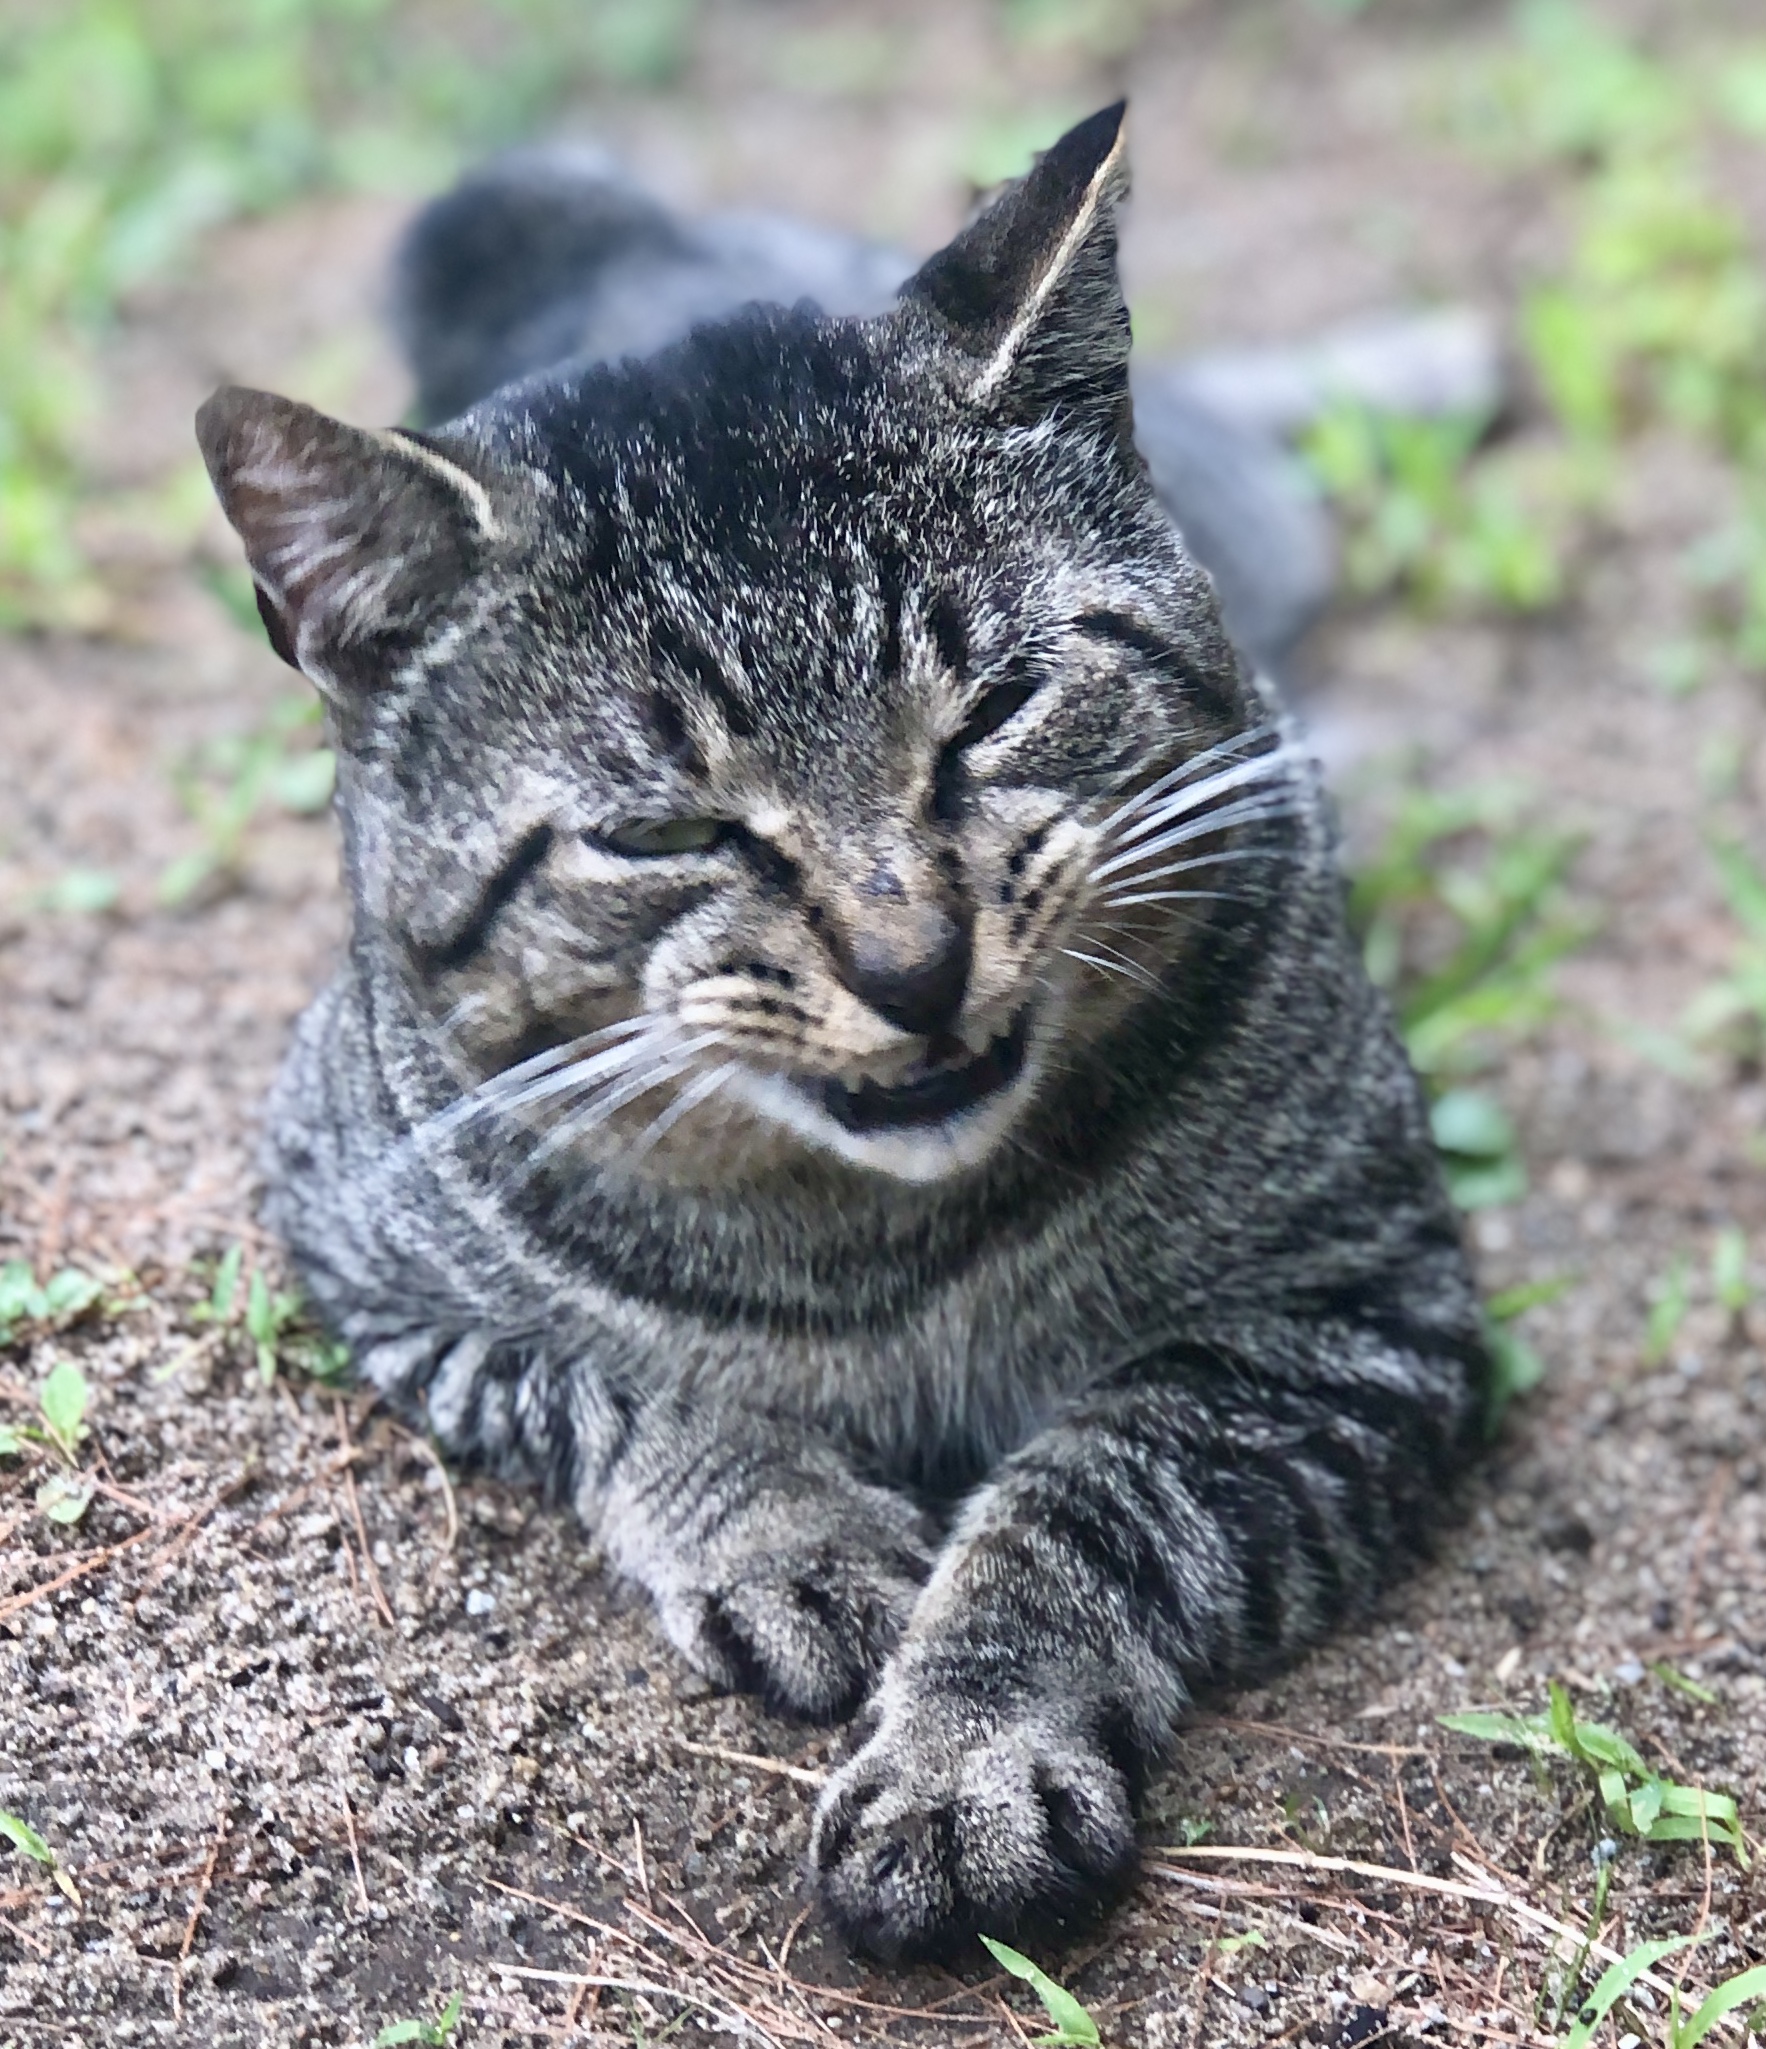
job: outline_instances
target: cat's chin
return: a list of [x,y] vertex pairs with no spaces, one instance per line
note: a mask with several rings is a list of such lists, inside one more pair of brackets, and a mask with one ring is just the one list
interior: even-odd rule
[[818,1148],[866,1170],[911,1183],[931,1183],[975,1168],[992,1153],[1021,1113],[1035,1080],[1034,1034],[1029,1010],[979,1054],[962,1063],[941,1063],[892,1088],[868,1081],[852,1086],[828,1079],[806,1081],[748,1073],[735,1085],[752,1109]]

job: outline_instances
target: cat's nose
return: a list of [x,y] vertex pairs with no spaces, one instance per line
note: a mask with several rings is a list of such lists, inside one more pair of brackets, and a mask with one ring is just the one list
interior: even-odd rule
[[892,1025],[907,1033],[934,1038],[950,1031],[961,1008],[970,972],[971,944],[967,925],[936,904],[921,904],[896,916],[867,922],[848,932],[838,963],[846,986]]

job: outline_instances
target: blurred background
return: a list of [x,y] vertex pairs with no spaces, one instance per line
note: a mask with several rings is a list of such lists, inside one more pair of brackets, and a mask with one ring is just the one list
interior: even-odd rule
[[[484,151],[542,134],[592,135],[676,205],[765,205],[924,251],[949,232],[975,197],[1099,102],[1129,92],[1137,189],[1126,253],[1139,349],[1153,354],[1300,335],[1370,310],[1471,300],[1500,318],[1518,373],[1507,418],[1460,418],[1412,431],[1347,410],[1320,424],[1306,450],[1319,489],[1342,510],[1350,593],[1457,612],[1537,613],[1569,601],[1640,438],[1672,434],[1709,465],[1710,506],[1686,618],[1640,654],[1666,688],[1689,688],[1712,659],[1766,663],[1766,504],[1751,479],[1766,412],[1766,287],[1755,232],[1766,163],[1766,34],[1746,6],[1542,0],[846,0],[7,0],[0,8],[0,625],[127,632],[144,575],[196,544],[206,511],[179,417],[154,409],[130,333],[207,269],[234,301],[202,335],[218,373],[271,379],[319,401],[399,411],[401,391],[373,324],[381,254],[401,213]],[[279,219],[286,231],[254,246],[242,229]]]

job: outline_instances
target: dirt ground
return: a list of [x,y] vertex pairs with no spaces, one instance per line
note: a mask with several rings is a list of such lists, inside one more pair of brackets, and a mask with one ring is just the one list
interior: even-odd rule
[[[330,823],[286,817],[253,829],[237,886],[157,909],[154,878],[195,840],[170,772],[204,742],[259,725],[293,679],[233,625],[172,544],[143,539],[116,571],[129,599],[103,641],[0,641],[0,1257],[134,1274],[124,1301],[0,1357],[0,1419],[24,1421],[54,1357],[74,1357],[95,1385],[90,1456],[106,1485],[76,1528],[36,1514],[31,1459],[0,1462],[0,1802],[56,1847],[79,1902],[17,1855],[0,1862],[0,2044],[354,2044],[463,1995],[458,2042],[1020,2043],[1040,2027],[1033,2001],[977,1960],[959,1975],[857,1968],[807,1909],[799,1872],[814,1789],[842,1736],[778,1723],[694,1680],[560,1516],[438,1460],[399,1423],[288,1372],[264,1388],[245,1350],[192,1319],[202,1260],[237,1242],[273,1262],[253,1223],[254,1118],[291,1019],[323,978],[344,929]],[[1729,930],[1704,846],[1714,819],[1744,826],[1766,792],[1766,719],[1757,689],[1721,676],[1679,702],[1651,688],[1641,652],[1680,621],[1679,551],[1709,523],[1711,481],[1670,446],[1642,446],[1581,601],[1544,624],[1430,627],[1389,612],[1342,617],[1314,649],[1311,710],[1340,767],[1406,749],[1440,782],[1522,778],[1548,820],[1584,834],[1574,889],[1599,928],[1562,975],[1567,1008],[1495,1078],[1522,1134],[1532,1193],[1473,1232],[1491,1287],[1569,1272],[1575,1284],[1527,1324],[1550,1374],[1516,1411],[1439,1554],[1365,1627],[1190,1728],[1152,1801],[1145,1879],[1096,1941],[1056,1964],[1114,2049],[1552,2040],[1551,1946],[1587,1920],[1599,1854],[1613,1870],[1594,1964],[1648,1936],[1705,1930],[1686,1981],[1706,1985],[1766,1956],[1760,1878],[1724,1854],[1611,1842],[1581,1780],[1442,1731],[1437,1715],[1483,1704],[1536,1710],[1552,1676],[1676,1778],[1732,1791],[1755,1829],[1766,1762],[1766,1324],[1697,1303],[1664,1361],[1645,1364],[1646,1283],[1733,1223],[1766,1247],[1766,1088],[1743,1077],[1676,1080],[1635,1053],[1615,1022],[1666,1028],[1725,960]],[[1332,18],[1321,8],[1216,3],[1161,28],[1133,73],[1137,188],[1127,259],[1143,335],[1163,345],[1287,335],[1357,311],[1445,295],[1503,308],[1551,229],[1550,197],[1444,134],[1432,95],[1497,21],[1477,5]],[[892,10],[911,55],[886,94],[779,84],[726,8],[684,92],[599,113],[599,130],[673,198],[795,206],[930,247],[964,204],[948,168],[951,125],[988,92],[1100,102],[1119,81],[1070,57],[1000,60],[976,6]],[[219,377],[274,384],[369,419],[396,417],[403,388],[373,318],[395,204],[332,200],[220,236],[197,274],[140,301],[115,344],[108,466],[122,488],[186,460],[189,412]],[[101,915],[43,909],[41,889],[71,867],[114,872],[123,894]],[[1698,1700],[1648,1672],[1665,1658],[1713,1698]],[[846,15],[792,10],[805,36]]]

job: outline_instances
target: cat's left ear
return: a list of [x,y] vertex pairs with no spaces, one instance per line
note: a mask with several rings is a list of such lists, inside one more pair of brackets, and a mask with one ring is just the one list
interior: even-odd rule
[[196,414],[197,438],[223,509],[245,546],[266,628],[276,652],[330,692],[369,675],[395,646],[409,642],[444,599],[462,585],[501,533],[486,486],[449,455],[410,435],[353,428],[314,409],[273,394],[229,386],[215,393]]
[[959,355],[961,385],[970,401],[1015,423],[1028,424],[1058,411],[1127,431],[1129,319],[1117,271],[1116,203],[1127,193],[1124,124],[1126,103],[1118,102],[1073,128],[1038,159],[1029,172],[921,268],[902,289],[903,300],[926,311]]

